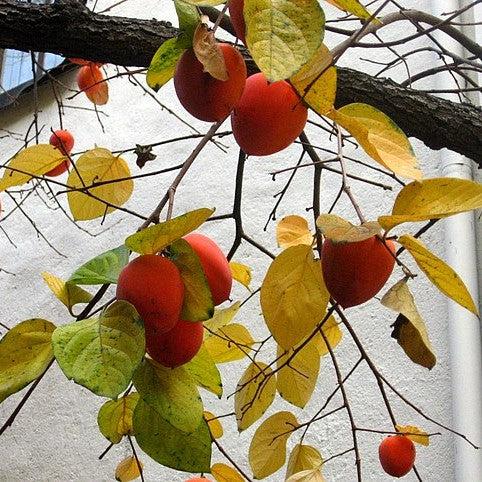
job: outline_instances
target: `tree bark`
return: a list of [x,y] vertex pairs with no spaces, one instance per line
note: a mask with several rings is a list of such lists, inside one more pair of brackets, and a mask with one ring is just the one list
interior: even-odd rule
[[[10,48],[26,51],[49,52],[68,57],[73,57],[125,66],[147,67],[153,55],[161,44],[179,33],[169,22],[110,16],[93,13],[77,0],[62,0],[50,5],[38,5],[12,0],[0,0],[0,48]],[[460,104],[402,87],[389,79],[374,78],[364,73],[344,68],[338,68],[337,107],[355,102],[365,102],[385,112],[406,134],[417,138],[433,149],[446,148],[471,158],[481,167],[482,163],[482,110],[469,104]],[[253,72],[258,69],[244,49],[249,71]]]

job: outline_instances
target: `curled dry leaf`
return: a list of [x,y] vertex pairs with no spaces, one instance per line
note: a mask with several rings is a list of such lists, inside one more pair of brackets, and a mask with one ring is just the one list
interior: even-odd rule
[[381,233],[381,227],[377,222],[373,221],[364,223],[360,225],[353,225],[348,221],[334,214],[321,214],[317,219],[316,224],[324,236],[334,242],[340,243],[345,242],[357,242],[365,240]]
[[196,29],[193,39],[193,50],[198,61],[202,63],[205,72],[207,72],[213,77],[219,80],[224,81],[228,80],[229,76],[227,71],[223,54],[214,36],[214,34],[205,24],[200,23]]

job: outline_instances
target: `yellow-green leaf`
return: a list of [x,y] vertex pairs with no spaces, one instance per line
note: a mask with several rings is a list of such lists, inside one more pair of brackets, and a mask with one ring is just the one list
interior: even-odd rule
[[381,233],[381,226],[376,222],[366,222],[359,225],[353,225],[348,221],[334,214],[321,214],[316,221],[317,226],[325,237],[336,243],[351,242],[356,242],[365,240]]
[[[322,326],[322,330],[328,342],[333,351],[342,339],[343,334],[336,319],[331,315]],[[324,339],[319,332],[315,336],[310,343],[314,344],[317,348],[318,352],[321,357],[327,355],[329,352],[327,345]]]
[[215,463],[211,468],[211,475],[215,478],[216,482],[244,482],[245,480],[239,473],[238,471],[231,467],[225,464],[221,463]]
[[128,165],[121,157],[115,156],[108,150],[104,148],[95,148],[83,154],[76,163],[76,168],[71,171],[67,183],[69,187],[74,189],[93,186],[98,183],[109,181],[115,181],[95,187],[91,187],[84,192],[73,190],[68,192],[67,196],[70,209],[75,220],[89,220],[104,216],[127,202],[132,195],[134,184],[132,180],[128,179],[131,175]]
[[207,423],[212,436],[215,439],[221,438],[223,435],[223,428],[221,423],[219,419],[212,413],[208,411],[204,411],[203,416]]
[[338,110],[331,113],[330,117],[351,134],[356,139],[367,154],[382,165],[396,174],[406,178],[418,180],[422,180],[422,173],[419,168],[418,163],[409,140],[400,128],[385,114],[372,106],[361,103],[355,103],[344,106]]
[[185,288],[182,308],[181,319],[192,321],[204,321],[210,319],[214,313],[214,305],[210,289],[203,269],[199,258],[188,242],[183,239],[179,239],[170,246],[171,259],[178,268]]
[[284,465],[286,458],[286,444],[289,437],[294,429],[299,426],[297,419],[291,412],[285,411],[281,411],[268,418],[259,426],[254,435],[249,448],[249,460],[255,479],[262,479],[274,473]]
[[231,272],[233,279],[239,282],[249,290],[252,277],[251,269],[246,265],[239,263],[231,261],[229,264]]
[[204,346],[211,356],[215,363],[224,363],[239,360],[243,358],[249,353],[254,342],[254,340],[247,328],[239,324],[230,324],[219,329],[212,334],[207,334],[204,342]]
[[44,280],[47,285],[56,297],[58,299],[70,310],[75,305],[81,303],[87,303],[92,299],[92,295],[83,289],[68,281],[66,282],[52,274],[46,272],[41,273]]
[[295,349],[291,349],[286,352],[278,346],[277,358],[278,358],[277,364],[278,368],[277,375],[277,389],[280,396],[290,403],[300,408],[304,408],[309,401],[316,385],[320,367],[320,356],[315,345],[311,343],[308,343],[293,356]]
[[414,442],[420,444],[424,446],[429,446],[430,442],[430,439],[427,433],[415,426],[404,426],[397,424],[395,427],[397,431],[403,434]]
[[[120,482],[129,482],[136,479],[136,478],[140,477],[141,473],[143,466],[142,462],[138,462],[134,456],[129,456],[120,462],[117,467],[115,473],[115,479]],[[140,464],[140,470],[139,468]]]
[[190,375],[196,384],[208,390],[221,398],[223,392],[223,388],[220,373],[214,361],[207,350],[203,344],[194,358],[182,366]]
[[279,345],[288,350],[312,332],[318,322],[322,320],[325,313],[329,297],[323,280],[320,262],[314,259],[312,249],[305,245],[298,245],[285,249],[273,262],[269,268],[261,288],[261,305],[264,317],[271,333]]
[[215,309],[214,316],[209,320],[204,323],[204,326],[211,331],[215,331],[229,324],[234,318],[239,310],[240,306],[240,302],[235,302],[230,306],[226,308],[220,309]]
[[310,60],[297,72],[290,78],[290,82],[302,98],[314,111],[320,115],[324,115],[332,110],[335,101],[337,85],[337,72],[336,67],[331,66],[332,58],[326,46],[322,44],[318,49]]
[[186,35],[190,42],[198,23],[200,22],[200,16],[198,10],[196,6],[184,0],[174,0],[174,3],[179,23],[179,29],[186,34]]
[[478,310],[467,288],[462,280],[454,270],[441,259],[436,256],[427,249],[422,242],[410,235],[403,235],[398,240],[410,253],[414,258],[417,264],[430,280],[440,291],[453,300],[473,313],[478,315]]
[[477,209],[482,207],[482,185],[469,180],[454,178],[434,178],[424,180],[420,182],[413,182],[404,187],[397,196],[390,216],[382,216],[377,220],[383,228],[387,231],[404,222],[415,222],[446,217],[463,212]]
[[400,313],[395,322],[392,337],[395,338],[407,355],[413,362],[432,370],[436,363],[436,359],[430,342],[425,324],[418,311],[413,297],[407,285],[406,279],[402,279],[393,286],[382,298],[381,303],[396,312]]
[[321,455],[317,449],[309,445],[297,444],[291,452],[287,466],[286,479],[293,475],[303,471],[317,469],[324,463]]
[[[363,20],[367,20],[373,15],[357,0],[326,0],[331,4],[346,12],[350,13],[354,15]],[[374,19],[375,22],[379,23],[380,20]]]
[[132,418],[135,407],[139,399],[139,393],[132,393],[115,400],[111,400],[104,403],[100,409],[98,414],[97,421],[100,431],[110,442],[115,444],[119,443],[124,435],[133,435],[132,422]]
[[226,0],[183,0],[185,3],[197,6],[216,6],[226,2]]
[[154,225],[140,231],[128,237],[125,241],[125,245],[131,250],[140,254],[156,254],[173,242],[198,228],[202,224],[213,214],[214,209],[202,208],[184,214],[159,224]]
[[0,341],[0,403],[11,395],[19,391],[41,375],[53,359],[51,340],[52,334],[55,329],[55,325],[45,319],[30,319],[20,323],[8,331]]
[[309,469],[297,473],[290,476],[285,482],[325,482],[325,480],[321,473],[321,469]]
[[276,237],[278,245],[282,248],[286,248],[302,244],[305,245],[311,246],[313,239],[313,235],[310,230],[307,221],[302,217],[295,215],[290,215],[281,219],[277,225],[276,230]]
[[48,172],[59,165],[67,159],[59,150],[48,144],[39,144],[24,149],[12,158],[4,168],[5,171],[0,182],[0,192],[12,187],[22,185],[31,180],[33,176],[41,176]]
[[324,14],[317,0],[244,0],[244,15],[246,26],[246,39],[249,50],[260,69],[270,81],[286,79],[299,70],[315,53],[322,41],[325,21]]
[[273,402],[276,391],[276,378],[271,368],[262,362],[250,363],[238,383],[235,395],[235,411],[239,431],[245,430],[249,427],[261,417]]

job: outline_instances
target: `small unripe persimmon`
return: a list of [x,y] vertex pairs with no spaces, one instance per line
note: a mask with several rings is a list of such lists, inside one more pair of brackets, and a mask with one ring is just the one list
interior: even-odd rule
[[229,13],[231,21],[237,37],[246,45],[245,31],[246,29],[243,11],[244,7],[244,0],[229,0]]
[[245,85],[247,72],[245,63],[243,58],[236,48],[227,44],[219,44],[224,57],[226,68],[229,77],[226,81],[218,80],[205,71],[202,64],[196,57],[192,49],[187,49],[177,63],[174,79],[175,89],[180,102],[189,113],[198,119],[209,122],[216,122],[225,119],[230,113],[241,96]]
[[137,310],[145,325],[146,333],[164,333],[172,329],[179,319],[182,307],[184,295],[184,286],[178,269],[174,263],[166,258],[152,254],[138,256],[126,266],[119,275],[116,293],[117,299],[130,302]]
[[77,82],[79,90],[83,91],[92,102],[98,105],[102,105],[107,103],[108,97],[107,91],[108,91],[107,85],[104,79],[103,71],[95,64],[90,63],[80,68],[77,74]]
[[344,308],[350,307],[364,303],[375,296],[385,284],[393,270],[395,262],[395,244],[388,239],[385,244],[375,236],[366,240],[355,242],[346,242],[335,243],[328,239],[324,241],[322,248],[321,259],[323,275],[326,286],[331,296]]
[[394,436],[388,436],[382,441],[379,447],[379,460],[385,472],[394,477],[403,477],[412,469],[415,461],[416,451],[414,444],[409,438],[403,435],[398,435]]
[[184,364],[191,360],[198,352],[203,342],[203,322],[194,322],[179,320],[172,329],[165,333],[160,333],[146,330],[146,350],[153,359],[162,365],[171,368],[173,368]]
[[199,258],[209,286],[213,299],[214,305],[218,305],[227,300],[230,294],[232,286],[232,276],[229,263],[224,254],[216,243],[208,237],[198,233],[190,233],[183,238],[188,242]]
[[[74,139],[72,135],[69,131],[65,130],[55,130],[49,140],[50,144],[58,149],[61,153],[65,155],[69,155],[74,145]],[[46,176],[53,177],[57,176],[67,171],[67,170],[70,165],[70,161],[68,158],[63,162],[54,168],[46,173],[45,174]]]
[[242,97],[236,105],[231,117],[232,130],[237,143],[246,154],[261,156],[273,154],[289,146],[301,133],[307,121],[307,109],[302,103],[300,98],[291,85],[284,81],[269,83],[262,72],[248,77]]

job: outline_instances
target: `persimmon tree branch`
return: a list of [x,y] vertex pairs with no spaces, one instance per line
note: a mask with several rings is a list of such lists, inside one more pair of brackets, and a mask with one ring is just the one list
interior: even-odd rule
[[[46,5],[38,5],[12,0],[0,0],[0,48],[11,48],[26,51],[51,52],[68,57],[76,57],[119,65],[146,67],[157,49],[163,42],[179,34],[179,30],[173,27],[169,22],[112,16],[93,13],[77,0],[65,0]],[[480,109],[472,105],[456,103],[404,87],[388,79],[375,78],[364,73],[339,67],[336,107],[355,102],[364,102],[380,109],[392,118],[408,136],[416,137],[432,149],[447,148],[473,159],[482,167],[482,117]],[[256,66],[245,49],[244,53],[250,73],[256,71]]]

